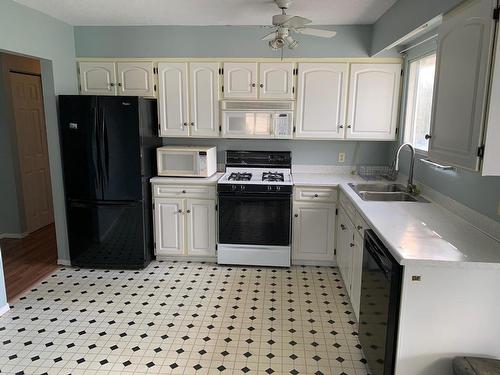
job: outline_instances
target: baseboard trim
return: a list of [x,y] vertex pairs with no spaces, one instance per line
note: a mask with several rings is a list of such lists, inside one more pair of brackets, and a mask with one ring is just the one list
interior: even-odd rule
[[337,265],[336,261],[327,261],[307,260],[293,260],[292,258],[292,266],[303,266],[301,265],[308,266],[312,266],[331,267],[337,267]]
[[0,239],[8,238],[11,239],[21,239],[26,237],[30,233],[25,232],[23,233],[0,233]]
[[188,256],[178,256],[160,255],[156,255],[156,260],[159,261],[171,261],[186,262],[190,261],[195,262],[203,262],[216,263],[217,259],[217,257],[205,256],[207,257],[200,256],[196,257]]
[[0,308],[0,316],[1,316],[10,310],[10,308],[9,304],[7,304],[1,307]]
[[58,257],[57,262],[57,264],[63,266],[71,266],[71,262],[69,260],[63,259],[59,259]]

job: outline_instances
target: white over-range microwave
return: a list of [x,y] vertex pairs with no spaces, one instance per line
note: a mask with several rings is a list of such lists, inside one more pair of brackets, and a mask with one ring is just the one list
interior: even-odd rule
[[221,101],[222,130],[222,136],[226,138],[263,138],[290,139],[293,135],[293,115],[294,105],[293,101]]
[[217,152],[215,146],[165,146],[157,149],[157,171],[159,176],[199,177],[211,177],[217,170]]

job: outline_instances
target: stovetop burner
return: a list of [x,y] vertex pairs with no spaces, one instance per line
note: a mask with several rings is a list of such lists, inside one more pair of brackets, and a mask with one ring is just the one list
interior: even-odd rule
[[283,182],[284,180],[284,174],[279,172],[263,172],[262,175],[262,181],[275,182]]
[[252,177],[252,173],[240,172],[232,172],[228,178],[229,181],[250,181]]

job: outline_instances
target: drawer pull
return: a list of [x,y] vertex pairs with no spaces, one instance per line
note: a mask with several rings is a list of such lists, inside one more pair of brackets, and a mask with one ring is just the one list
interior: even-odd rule
[[319,195],[318,194],[314,194],[314,196],[316,199]]
[[182,193],[185,194],[186,192],[186,190],[182,190]]

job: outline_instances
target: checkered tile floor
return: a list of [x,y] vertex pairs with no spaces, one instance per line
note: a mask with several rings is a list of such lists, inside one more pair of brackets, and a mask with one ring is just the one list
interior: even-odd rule
[[288,269],[220,266],[213,264],[170,262],[154,262],[142,271],[89,270],[61,268],[14,304],[9,312],[0,318],[0,371],[9,374],[112,374],[135,373],[177,374],[338,374],[367,375],[368,371],[357,336],[357,325],[341,278],[336,268],[295,266]]

